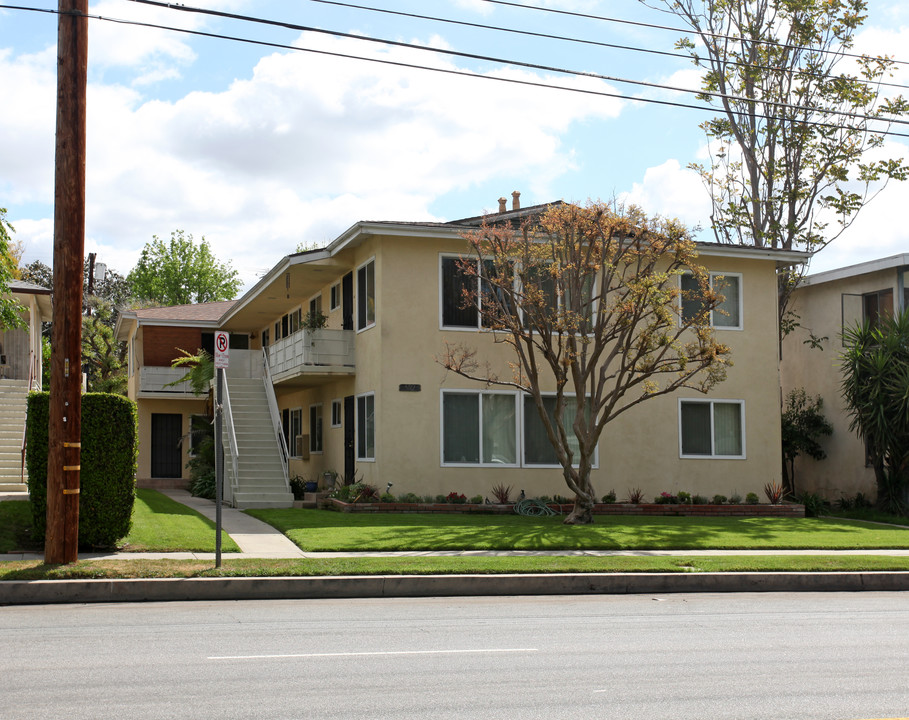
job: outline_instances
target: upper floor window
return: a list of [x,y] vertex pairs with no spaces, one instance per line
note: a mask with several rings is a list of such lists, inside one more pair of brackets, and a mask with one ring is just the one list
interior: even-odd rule
[[375,260],[373,259],[357,269],[357,330],[363,330],[376,324],[376,299],[375,276]]
[[[709,276],[711,289],[723,295],[725,299],[711,312],[710,325],[715,328],[734,329],[742,329],[742,307],[741,274],[727,273],[710,272]],[[695,277],[690,274],[682,274],[681,279],[681,288],[684,293],[682,303],[682,317],[685,322],[690,321],[701,310],[702,302],[699,296],[700,292],[700,287]]]
[[336,283],[330,287],[330,304],[329,309],[333,312],[341,307],[341,283]]
[[[479,272],[479,261],[474,259],[466,261],[459,257],[451,256],[442,256],[440,266],[441,325],[447,328],[468,328],[473,329],[494,327],[495,323],[492,314],[496,310],[509,307],[509,298],[507,292],[494,288],[490,282],[482,281],[483,292],[478,293],[477,289],[481,286],[478,274],[466,270],[463,262],[476,263]],[[483,260],[483,274],[488,278],[496,278],[496,268],[492,260]]]
[[881,290],[863,294],[862,299],[863,320],[874,326],[878,324],[883,317],[888,316],[892,316],[894,311],[894,295],[892,287]]

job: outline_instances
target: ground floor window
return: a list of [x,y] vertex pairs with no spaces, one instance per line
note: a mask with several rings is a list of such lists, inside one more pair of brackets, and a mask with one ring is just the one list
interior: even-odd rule
[[375,460],[375,397],[373,393],[356,396],[357,410],[357,460]]
[[323,452],[323,428],[322,405],[319,404],[310,406],[310,452],[319,453]]
[[[442,465],[521,466],[559,466],[558,460],[532,397],[513,392],[464,391],[443,391],[442,396],[441,442]],[[573,395],[564,398],[563,421],[569,431],[569,445],[575,457],[579,455],[579,444],[569,429],[574,421],[577,403]],[[543,396],[543,404],[551,418],[555,412],[556,396]]]
[[744,430],[744,402],[739,400],[680,400],[680,448],[682,457],[700,457],[745,458]]
[[334,399],[331,404],[331,428],[338,428],[342,426],[342,401],[339,399]]
[[282,428],[289,456],[294,457],[301,457],[303,453],[302,442],[302,408],[286,409],[282,410]]
[[516,396],[512,393],[445,392],[443,396],[443,440],[443,464],[474,464],[517,465]]

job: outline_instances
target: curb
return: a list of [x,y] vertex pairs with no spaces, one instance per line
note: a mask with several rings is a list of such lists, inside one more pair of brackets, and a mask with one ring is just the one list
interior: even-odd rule
[[253,578],[155,578],[149,579],[0,581],[0,605],[145,602],[150,601],[214,601],[223,600],[436,597],[673,593],[909,591],[909,571],[896,572],[762,573],[696,573],[536,574],[521,575],[355,576]]

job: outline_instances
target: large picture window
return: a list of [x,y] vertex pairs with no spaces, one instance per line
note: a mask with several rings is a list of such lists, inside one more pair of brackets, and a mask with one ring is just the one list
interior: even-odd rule
[[[532,398],[515,392],[491,392],[461,390],[442,392],[442,421],[441,436],[443,465],[474,465],[498,467],[509,466],[559,466],[558,461]],[[573,424],[576,408],[575,397],[566,397],[562,420],[569,428]],[[551,417],[555,409],[555,396],[545,396],[544,404]],[[578,456],[578,443],[569,430],[569,442],[574,456]]]
[[[715,328],[742,329],[742,308],[741,275],[725,273],[710,273],[710,285],[713,290],[723,295],[725,299],[711,312],[710,325]],[[685,321],[691,320],[700,310],[702,306],[699,283],[693,275],[684,273],[681,277],[681,288],[684,294],[682,304],[682,316]]]
[[357,396],[356,400],[357,406],[357,460],[375,460],[375,395],[373,393]]
[[745,458],[744,430],[744,402],[736,400],[728,401],[680,400],[680,445],[682,457],[704,457]]
[[442,430],[443,464],[517,465],[516,396],[512,393],[444,392],[442,396]]
[[357,330],[363,330],[376,324],[376,299],[375,276],[375,261],[371,260],[357,270]]
[[[555,450],[549,440],[542,420],[532,397],[524,395],[524,465],[559,466]],[[579,452],[579,444],[571,429],[578,409],[575,397],[565,397],[564,402],[562,421],[568,436],[568,445],[575,458]],[[556,402],[555,396],[543,396],[543,405],[550,419],[554,417]]]

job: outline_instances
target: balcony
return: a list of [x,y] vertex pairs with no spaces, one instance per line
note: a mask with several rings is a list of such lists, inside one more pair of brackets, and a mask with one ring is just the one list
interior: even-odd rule
[[312,330],[304,329],[274,343],[268,347],[269,368],[273,381],[277,383],[295,378],[299,378],[334,375],[351,375],[355,373],[354,331],[325,329]]
[[175,385],[170,385],[187,374],[187,368],[178,368],[158,366],[145,366],[140,368],[139,389],[139,396],[150,397],[154,396],[163,397],[181,397],[190,398],[195,397],[187,381],[181,382]]

